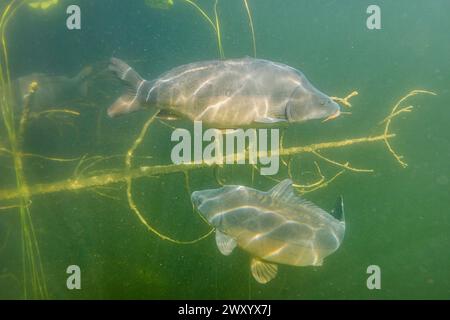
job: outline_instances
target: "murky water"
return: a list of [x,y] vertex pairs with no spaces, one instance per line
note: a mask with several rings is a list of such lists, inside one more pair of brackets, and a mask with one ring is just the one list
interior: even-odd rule
[[[151,7],[144,1],[57,1],[46,9],[3,0],[1,12],[7,12],[0,26],[5,28],[11,81],[30,74],[60,75],[72,80],[86,65],[92,67],[84,89],[74,85],[80,94],[58,104],[31,109],[21,132],[22,107],[5,98],[6,89],[2,90],[2,118],[0,130],[0,298],[38,298],[75,299],[127,298],[214,299],[297,299],[450,298],[449,178],[450,136],[448,132],[450,69],[448,32],[450,3],[444,0],[422,1],[376,1],[381,11],[381,30],[369,30],[366,25],[370,1],[290,1],[248,0],[257,45],[254,49],[245,2],[238,0],[218,0],[217,9],[224,58],[254,56],[283,63],[301,70],[314,85],[330,96],[344,97],[356,90],[359,94],[349,100],[353,107],[335,120],[292,124],[283,130],[284,148],[316,145],[282,157],[289,167],[282,165],[277,176],[262,176],[248,165],[227,165],[223,167],[174,166],[169,155],[175,143],[170,140],[174,127],[192,129],[192,121],[152,121],[140,144],[132,148],[153,110],[146,110],[110,120],[105,110],[125,89],[106,69],[110,56],[125,60],[149,80],[181,64],[220,58],[213,0],[194,1],[211,18],[211,23],[188,1],[177,0],[167,9]],[[264,191],[290,175],[308,200],[329,211],[338,195],[344,195],[346,232],[342,246],[318,267],[279,266],[278,276],[265,286],[256,282],[249,271],[250,255],[239,248],[227,257],[218,252],[213,234],[192,244],[183,244],[206,235],[212,228],[191,208],[191,191],[219,187],[219,183],[247,185]],[[391,117],[388,140],[398,160],[388,149],[383,139],[386,121],[398,101],[413,90],[425,90],[401,102],[396,111],[413,105],[411,112],[404,111]],[[81,10],[81,30],[66,29],[66,8],[76,3]],[[67,289],[68,267],[77,264],[81,273],[81,290]],[[368,290],[368,266],[379,266],[381,289]],[[7,84],[6,61],[2,55],[2,89]],[[133,155],[128,168],[126,155],[131,150]],[[38,87],[47,83],[37,76]],[[327,141],[333,144],[316,146]]]

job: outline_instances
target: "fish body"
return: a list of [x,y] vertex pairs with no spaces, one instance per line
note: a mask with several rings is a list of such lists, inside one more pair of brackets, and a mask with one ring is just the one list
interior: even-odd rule
[[345,229],[342,198],[339,198],[335,210],[330,214],[308,201],[296,195],[293,189],[291,180],[286,179],[267,192],[257,190],[248,187],[231,185],[220,188],[193,192],[191,198],[195,207],[216,230],[216,240],[219,250],[224,254],[228,255],[237,246],[248,252],[254,258],[251,265],[252,273],[256,280],[262,283],[270,281],[276,274],[277,264],[283,264],[295,266],[319,266],[323,264],[323,259],[338,249],[344,237]]
[[16,79],[13,83],[13,90],[16,103],[19,107],[23,107],[23,101],[29,92],[31,84],[35,82],[37,85],[37,89],[33,96],[32,104],[30,106],[30,110],[35,111],[40,111],[63,106],[64,104],[79,100],[83,98],[87,95],[87,79],[92,70],[90,67],[85,67],[79,74],[72,78],[64,76],[55,76],[42,73],[33,73]]
[[315,88],[300,71],[283,64],[261,59],[246,58],[240,59],[207,61],[188,64],[173,69],[152,81],[145,80],[129,66],[125,62],[112,57],[110,68],[117,76],[128,84],[131,90],[116,101],[108,110],[108,114],[112,117],[137,110],[147,106],[154,107],[161,110],[162,115],[173,115],[195,121],[201,121],[208,125],[220,128],[249,126],[256,124],[267,124],[288,122],[300,122],[313,119],[320,119],[338,115],[340,111],[339,105],[326,95]]

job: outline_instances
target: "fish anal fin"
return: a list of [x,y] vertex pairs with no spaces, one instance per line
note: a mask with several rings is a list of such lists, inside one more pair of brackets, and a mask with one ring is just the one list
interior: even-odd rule
[[161,109],[157,115],[158,118],[169,121],[179,120],[180,118],[179,116],[173,113],[168,110],[166,110],[162,109],[162,111]]
[[236,240],[216,229],[215,233],[216,237],[216,243],[219,250],[222,254],[226,256],[230,255],[236,246],[237,245]]
[[262,284],[266,284],[267,283],[276,277],[278,270],[278,266],[275,264],[270,263],[259,260],[260,259],[253,258],[250,266],[251,272],[256,281]]
[[322,266],[323,264],[323,259],[317,259],[317,261],[314,261],[312,265],[315,266]]

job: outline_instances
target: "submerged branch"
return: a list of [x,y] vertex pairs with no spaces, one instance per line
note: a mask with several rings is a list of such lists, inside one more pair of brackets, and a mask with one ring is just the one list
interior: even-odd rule
[[[112,173],[106,173],[88,177],[83,177],[76,179],[69,179],[52,183],[44,184],[36,184],[28,187],[27,193],[32,196],[58,192],[80,190],[97,186],[102,186],[122,182],[126,182],[130,179],[155,176],[182,172],[211,167],[217,167],[217,165],[211,165],[204,163],[190,163],[186,164],[176,164],[148,166],[144,166]],[[319,150],[343,147],[353,145],[388,140],[396,135],[391,134],[387,136],[383,135],[343,140],[339,141],[327,142],[298,147],[285,148],[280,150],[280,155],[285,156],[311,152]],[[14,189],[8,189],[4,190],[0,190],[0,201],[20,198],[22,191]],[[135,152],[132,150],[131,155]],[[131,158],[129,158],[130,163],[131,165]]]
[[[435,93],[430,91],[424,90],[412,90],[407,94],[400,99],[394,106],[391,111],[391,113],[380,123],[385,123],[384,134],[385,137],[389,135],[389,131],[391,123],[394,118],[400,114],[404,112],[409,112],[414,108],[411,106],[400,108],[400,106],[407,98],[420,94],[438,95]],[[397,154],[389,142],[387,138],[383,139],[389,151],[400,165],[404,168],[407,168],[407,163],[401,159],[404,157],[398,154]]]

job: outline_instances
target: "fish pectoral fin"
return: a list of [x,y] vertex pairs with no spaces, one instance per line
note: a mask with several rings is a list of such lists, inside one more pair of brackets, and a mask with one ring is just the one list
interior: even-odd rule
[[323,264],[323,259],[321,259],[313,263],[313,266],[322,266]]
[[259,123],[263,123],[268,124],[282,122],[286,122],[286,120],[284,119],[275,118],[271,117],[262,117],[254,120],[255,122]]
[[278,265],[270,263],[261,261],[261,260],[254,258],[253,257],[250,267],[252,274],[256,281],[262,284],[266,284],[267,283],[276,277],[278,269]]
[[219,250],[222,254],[226,256],[230,255],[236,246],[237,244],[236,240],[216,229],[215,233],[216,235],[216,243]]

